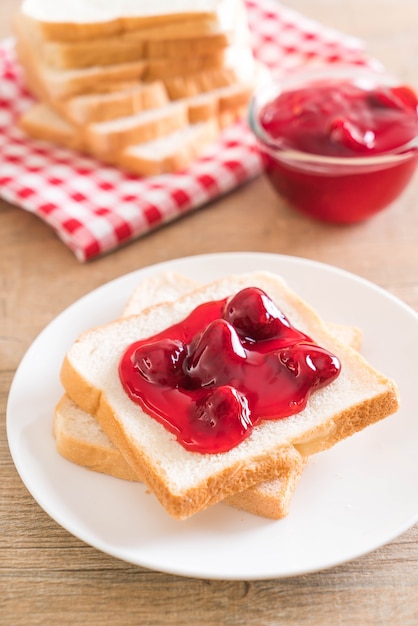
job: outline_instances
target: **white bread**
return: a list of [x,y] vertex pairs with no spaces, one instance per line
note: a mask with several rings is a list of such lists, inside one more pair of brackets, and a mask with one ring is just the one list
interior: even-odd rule
[[[104,433],[95,418],[80,409],[68,396],[64,395],[59,402],[54,412],[53,429],[57,449],[61,456],[74,463],[90,470],[110,475],[123,480],[143,482],[140,476],[135,472],[116,447]],[[240,493],[225,499],[224,503],[253,514],[270,519],[281,519],[288,514],[293,493],[306,465],[307,460],[302,460],[291,469],[284,472],[281,477],[258,484]]]
[[51,108],[42,103],[36,103],[31,107],[20,117],[19,124],[20,128],[29,136],[35,139],[49,142],[75,150],[82,151],[85,149],[83,138],[78,132],[75,132],[74,127],[65,120]]
[[199,282],[176,272],[170,271],[163,272],[151,275],[143,279],[132,293],[122,311],[122,317],[128,317],[137,314],[158,303],[167,302],[171,302],[191,291],[200,287]]
[[[122,2],[116,7],[107,0],[87,0],[70,7],[50,6],[49,0],[27,0],[14,19],[18,54],[25,72],[29,88],[42,104],[52,110],[36,107],[26,112],[21,121],[21,128],[31,136],[50,141],[55,137],[58,144],[85,152],[105,162],[141,175],[158,174],[183,170],[197,157],[224,127],[242,118],[256,83],[262,74],[252,55],[243,0],[202,0],[195,6],[187,0],[181,0],[174,5]],[[191,20],[214,20],[219,28],[202,36],[179,37],[179,32],[171,38],[157,37],[157,31],[185,23]],[[96,35],[88,40],[76,37],[71,41],[44,37],[44,23],[58,23],[70,30],[86,24],[94,25]],[[121,27],[121,31],[109,36],[106,24],[115,20]],[[113,73],[106,72],[106,66],[113,69]],[[132,18],[137,26],[132,29]],[[185,9],[189,2],[191,12]],[[75,20],[67,21],[72,14]]]
[[[33,92],[44,102],[51,103],[55,110],[49,112],[47,104],[38,104],[24,113],[21,119],[21,127],[29,136],[55,142],[61,145],[86,152],[110,164],[122,167],[141,176],[177,171],[186,167],[218,136],[216,130],[243,118],[256,81],[264,79],[263,71],[257,66],[246,82],[236,82],[171,102],[162,82],[144,83],[114,93],[78,96],[64,100],[52,100],[43,83],[39,82],[36,74],[28,73]],[[186,91],[192,86],[208,89],[212,78],[221,84],[232,80],[232,75],[226,68],[221,74],[208,76],[203,72],[193,80],[185,78],[181,81]],[[176,87],[178,96],[181,90],[177,80]],[[166,136],[166,143],[159,140]]]
[[[60,55],[54,50],[51,54],[53,61],[52,67],[45,60],[45,46],[58,44],[42,44],[32,22],[23,12],[16,13],[13,24],[19,56],[27,74],[36,75],[36,82],[41,83],[53,99],[83,93],[95,93],[101,91],[115,91],[114,83],[126,84],[144,77],[145,71],[150,80],[157,78],[171,79],[175,76],[184,76],[190,73],[222,69],[224,65],[237,75],[235,80],[246,81],[252,72],[249,63],[255,64],[251,58],[248,27],[244,8],[241,2],[239,17],[234,22],[232,30],[226,31],[225,40],[234,42],[228,49],[226,58],[222,52],[223,46],[215,45],[217,40],[214,36],[202,37],[197,33],[192,37],[176,41],[171,39],[162,38],[158,40],[141,40],[137,45],[145,46],[146,57],[154,59],[151,64],[147,64],[147,59],[142,58],[128,62],[114,50],[115,41],[109,40],[102,40],[103,52],[98,53],[98,58],[79,62],[87,67],[62,70],[54,68]],[[173,57],[181,57],[181,62],[169,63],[170,71],[166,71],[167,62]],[[125,45],[126,39],[116,38],[118,45]],[[213,83],[205,91],[225,84]],[[96,41],[84,43],[84,47],[88,45],[98,46]],[[162,36],[162,26],[155,30]],[[192,95],[193,91],[182,95]],[[106,49],[107,59],[104,59]],[[132,45],[127,41],[126,46]],[[73,56],[77,58],[75,50]],[[111,87],[107,88],[109,82]]]
[[184,127],[188,125],[188,110],[185,102],[180,101],[170,103],[166,106],[147,110],[131,116],[89,125],[84,130],[86,144],[92,153],[104,157],[114,157],[128,146],[153,140]]
[[[257,66],[254,72],[249,74],[246,82],[235,82],[196,94],[172,102],[168,102],[168,94],[161,81],[145,84],[141,84],[109,94],[83,95],[64,100],[53,100],[42,83],[38,81],[36,74],[28,73],[31,90],[44,102],[50,104],[60,116],[79,127],[79,130],[68,128],[67,133],[72,143],[57,141],[71,147],[83,145],[86,150],[106,161],[118,163],[120,153],[124,148],[153,140],[191,124],[216,119],[220,128],[241,118],[245,115],[247,105],[257,81],[263,80],[263,72]],[[48,131],[44,137],[36,128],[41,109],[37,105],[32,111],[27,111],[20,122],[27,133],[38,138],[52,139],[53,131]],[[179,85],[183,85],[185,91],[198,87],[204,89],[210,86],[210,80],[204,81],[209,77],[204,72],[195,80],[173,81],[174,90],[178,96],[182,89]],[[215,82],[223,83],[232,80],[232,75],[227,70],[215,76],[211,75]],[[58,119],[56,114],[51,116],[51,127],[57,125]],[[43,127],[48,116],[44,107],[41,118]],[[64,128],[64,120],[59,125]],[[130,154],[124,161],[129,161]]]
[[[105,122],[119,118],[133,116],[145,110],[159,108],[169,105],[168,93],[162,81],[155,81],[150,83],[141,83],[134,86],[111,93],[81,95],[64,101],[60,100],[54,103],[53,108],[71,123],[77,126],[85,127],[95,122]],[[254,81],[246,83],[235,83],[181,98],[186,104],[188,111],[188,119],[190,123],[206,120],[231,109],[237,110],[241,107],[246,107],[254,89]]]
[[[143,88],[146,64],[142,61],[104,66],[97,66],[75,70],[55,70],[46,66],[35,56],[31,55],[27,45],[22,39],[18,39],[16,45],[18,56],[25,73],[25,77],[31,90],[38,98],[47,102],[53,106],[62,105],[61,112],[65,111],[65,107],[71,106],[71,99],[80,96],[92,95],[96,97],[96,104],[103,98],[106,107],[106,94],[113,95],[116,101],[122,101],[124,107],[128,106],[131,100],[130,89],[134,92],[139,88]],[[245,82],[244,77],[250,75],[245,71],[244,64],[238,63],[234,66],[210,68],[200,71],[193,71],[179,75],[162,77],[159,82],[163,83],[171,100],[183,99],[203,92],[222,87]],[[154,83],[157,81],[148,81],[148,83]],[[110,117],[114,117],[113,110]],[[109,115],[104,118],[109,119]]]
[[173,172],[178,172],[185,169],[193,162],[202,155],[205,149],[216,140],[219,134],[219,125],[215,116],[207,120],[190,124],[170,134],[155,140],[126,147],[119,155],[117,164],[129,171],[145,176],[153,176]]
[[44,68],[44,72],[50,70],[81,70],[86,68],[111,66],[140,61],[144,69],[143,76],[146,74],[148,81],[167,75],[175,75],[193,71],[214,68],[223,66],[225,62],[225,51],[226,45],[204,45],[197,38],[191,46],[188,40],[180,40],[184,43],[180,48],[174,43],[168,45],[167,53],[174,50],[184,50],[184,55],[174,54],[159,57],[155,56],[159,49],[163,51],[163,42],[158,46],[152,45],[136,39],[117,40],[95,40],[81,44],[42,43],[33,28],[33,23],[21,13],[17,13],[14,18],[14,29],[22,47],[26,47],[36,57],[30,62]]
[[[125,169],[133,173],[143,176],[147,176],[179,171],[189,166],[218,136],[219,126],[215,117],[206,121],[187,125],[159,139],[128,146],[118,153],[110,154],[100,154],[100,158],[108,163]],[[85,139],[75,128],[44,104],[35,104],[20,118],[20,126],[27,135],[33,138],[54,143],[58,145],[84,152],[89,152]]]
[[21,11],[36,24],[42,37],[47,40],[62,41],[77,41],[99,37],[118,36],[139,30],[168,28],[170,32],[164,32],[164,38],[177,33],[177,23],[181,25],[191,23],[190,28],[194,32],[200,26],[199,36],[227,28],[233,20],[238,6],[237,0],[178,0],[171,2],[151,0],[139,2],[131,0],[120,0],[116,3],[112,0],[103,0],[99,3],[88,0],[74,0],[70,3],[58,3],[53,0],[24,0]]
[[190,56],[185,59],[172,58],[168,63],[166,59],[150,59],[145,62],[145,67],[143,77],[145,81],[158,80],[162,80],[173,76],[202,71],[221,68],[228,65],[229,61],[226,51],[222,51],[204,55],[194,56]]
[[216,89],[237,84],[246,84],[246,78],[249,78],[242,65],[238,65],[235,67],[223,67],[169,77],[164,77],[163,81],[166,89],[171,100],[183,99]]
[[143,76],[145,68],[145,64],[143,60],[129,63],[117,64],[106,66],[101,66],[72,70],[56,70],[45,65],[33,51],[27,41],[22,37],[18,37],[16,41],[16,49],[19,60],[24,70],[26,79],[30,88],[39,99],[43,99],[50,103],[86,93],[102,93],[113,92],[130,87],[136,86]]
[[[31,90],[38,98],[44,100],[54,106],[58,103],[67,106],[73,98],[90,94],[96,96],[97,101],[105,94],[114,94],[126,103],[126,97],[130,100],[129,89],[135,90],[144,85],[145,63],[141,61],[105,66],[98,66],[76,70],[56,70],[46,67],[36,56],[32,56],[27,46],[23,40],[17,40],[16,47],[20,62],[25,72],[25,76]],[[224,66],[163,77],[159,80],[164,84],[170,100],[183,99],[207,91],[239,83],[245,83],[250,76],[242,62],[235,65]]]
[[[93,470],[127,480],[140,480],[119,451],[106,436],[95,419],[75,405],[65,394],[57,405],[54,415],[54,434],[58,451],[65,459]],[[226,503],[254,514],[273,519],[280,519],[288,513],[293,493],[306,463],[302,461],[299,465],[284,473],[280,478],[255,485],[241,493],[226,499]],[[199,286],[196,282],[172,271],[144,278],[134,291],[123,311],[123,316],[135,315],[158,302],[169,302]],[[332,324],[327,324],[334,334],[357,350],[361,348],[361,331],[354,327]]]
[[188,110],[188,118],[190,123],[194,123],[206,120],[212,117],[219,117],[226,111],[239,111],[243,108],[246,109],[254,89],[254,84],[236,84],[206,92],[185,99]]
[[67,100],[55,102],[55,108],[70,122],[78,126],[85,126],[93,122],[99,122],[106,121],[120,117],[125,117],[136,114],[144,110],[162,107],[167,105],[169,100],[167,91],[160,80],[148,83],[139,83],[115,92],[95,94],[86,94],[74,97]]
[[104,157],[117,154],[127,147],[162,137],[173,131],[186,127],[190,123],[195,123],[215,119],[226,112],[241,112],[243,108],[245,111],[253,89],[253,84],[237,84],[181,100],[174,101],[165,106],[141,111],[139,113],[121,118],[111,119],[107,121],[88,124],[83,130],[86,144],[93,154]]
[[53,433],[55,438],[57,449],[61,456],[72,462],[94,471],[104,473],[122,479],[132,481],[140,481],[139,477],[112,443],[92,416],[82,410],[64,394],[54,411]]
[[28,18],[23,11],[18,18],[23,22],[42,60],[47,66],[60,69],[82,68],[97,65],[107,65],[144,59],[181,59],[187,64],[187,58],[215,54],[232,45],[250,46],[250,39],[245,9],[241,0],[234,0],[237,5],[237,13],[234,19],[222,29],[221,24],[217,32],[202,33],[197,23],[196,33],[188,28],[184,37],[178,32],[179,26],[183,26],[183,20],[174,22],[177,32],[167,33],[167,24],[152,28],[146,28],[124,33],[111,37],[107,36],[74,42],[62,41],[48,41],[43,39],[35,20]]
[[[276,276],[267,272],[226,278],[197,290],[171,303],[151,307],[142,313],[84,333],[68,352],[61,371],[61,380],[68,395],[81,409],[95,416],[107,435],[123,454],[137,474],[141,476],[169,513],[177,518],[185,518],[210,505],[242,491],[259,482],[274,479],[282,472],[298,466],[304,456],[323,450],[397,410],[399,401],[396,385],[371,367],[357,352],[345,346],[330,334],[318,315]],[[312,394],[305,409],[297,415],[285,419],[263,421],[246,440],[228,452],[219,454],[200,454],[187,452],[165,428],[147,415],[127,397],[122,389],[117,372],[119,360],[126,347],[138,339],[149,336],[182,319],[200,303],[229,296],[247,286],[257,286],[266,291],[293,324],[340,358],[342,365],[341,375],[328,386]]]
[[143,62],[148,73],[152,78],[156,74],[162,74],[162,66],[172,68],[172,74],[181,74],[180,68],[182,64],[184,72],[193,70],[197,64],[207,67],[218,67],[224,62],[224,51],[234,40],[233,36],[214,35],[203,39],[190,39],[150,42],[132,38],[103,40],[99,39],[81,43],[71,44],[53,42],[41,43],[32,37],[33,46],[39,55],[42,63],[48,68],[62,70],[80,69],[98,66],[105,66],[139,61]]
[[139,60],[161,59],[166,60],[180,59],[187,67],[187,58],[221,53],[223,49],[233,44],[237,38],[234,32],[209,35],[203,38],[195,37],[188,37],[183,39],[149,40],[131,37],[118,37],[106,39],[94,39],[90,41],[78,43],[47,42],[39,46],[43,61],[50,67],[58,69],[68,69],[81,68],[99,65],[109,65]]

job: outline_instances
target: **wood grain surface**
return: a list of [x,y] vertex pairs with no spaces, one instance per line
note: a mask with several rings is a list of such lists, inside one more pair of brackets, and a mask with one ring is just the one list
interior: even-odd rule
[[[103,258],[82,265],[45,224],[32,215],[0,200],[0,622],[1,626],[64,625],[83,624],[90,626],[168,625],[308,625],[415,626],[418,622],[418,525],[410,529],[388,545],[354,561],[323,572],[284,580],[233,582],[188,579],[135,567],[103,554],[75,538],[49,518],[23,486],[11,459],[6,439],[5,418],[7,397],[13,375],[24,353],[41,329],[74,300],[110,279],[151,264],[181,256],[220,251],[260,251],[296,255],[336,265],[377,283],[418,311],[418,176],[390,209],[364,224],[346,228],[318,224],[293,212],[278,199],[262,177],[210,205]],[[287,4],[315,19],[363,39],[371,53],[402,78],[418,88],[418,2],[414,0],[289,0]],[[10,19],[19,4],[14,0],[0,0],[0,37],[10,35]]]

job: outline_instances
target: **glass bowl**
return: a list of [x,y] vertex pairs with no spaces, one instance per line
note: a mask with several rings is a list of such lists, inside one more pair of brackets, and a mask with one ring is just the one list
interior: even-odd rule
[[[256,137],[261,152],[265,174],[279,195],[295,208],[310,216],[323,221],[344,224],[359,222],[369,218],[389,205],[401,194],[413,175],[417,165],[418,155],[418,119],[415,93],[408,87],[401,86],[398,80],[384,73],[358,66],[343,66],[336,64],[297,72],[275,83],[267,85],[256,92],[249,106],[249,124]],[[342,84],[354,85],[365,91],[367,98],[373,97],[374,90],[382,88],[399,89],[407,96],[404,116],[408,116],[408,136],[406,140],[388,150],[369,150],[366,144],[371,131],[363,132],[361,149],[348,154],[346,150],[332,154],[319,153],[293,145],[286,134],[288,130],[285,123],[282,129],[277,127],[272,134],[266,125],[266,107],[270,106],[270,113],[276,108],[280,114],[293,115],[288,101],[286,111],[281,112],[279,107],[285,107],[284,96],[301,89],[310,88],[305,92],[305,101],[309,103],[309,96],[320,84],[325,85],[336,95]],[[320,126],[325,123],[320,110],[316,109],[301,132],[305,133],[302,143],[316,125]],[[344,108],[337,112],[338,119],[333,126],[344,125]],[[392,129],[395,135],[400,127],[398,118]],[[377,114],[382,114],[383,102]],[[322,106],[327,107],[326,96]],[[373,116],[373,109],[366,114]],[[354,140],[357,131],[354,127]]]

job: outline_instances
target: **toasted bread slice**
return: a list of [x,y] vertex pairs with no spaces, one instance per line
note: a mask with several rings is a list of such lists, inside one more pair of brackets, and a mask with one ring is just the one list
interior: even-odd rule
[[[80,408],[94,416],[110,439],[122,453],[136,473],[141,476],[169,513],[177,518],[185,518],[214,503],[241,492],[255,484],[277,478],[283,472],[299,466],[303,457],[328,448],[356,432],[396,411],[399,405],[398,392],[395,383],[378,372],[355,351],[343,344],[330,333],[321,318],[278,277],[266,271],[252,274],[228,277],[194,291],[173,302],[150,307],[138,316],[129,317],[84,333],[68,352],[61,371],[61,380],[68,395]],[[284,419],[262,421],[243,442],[227,452],[215,454],[203,454],[187,451],[166,428],[148,415],[137,405],[131,401],[123,390],[118,374],[119,361],[123,353],[132,342],[150,336],[183,319],[198,305],[207,301],[228,297],[247,286],[255,286],[264,290],[294,325],[340,359],[342,367],[340,376],[328,386],[313,393],[305,409],[298,414]]]

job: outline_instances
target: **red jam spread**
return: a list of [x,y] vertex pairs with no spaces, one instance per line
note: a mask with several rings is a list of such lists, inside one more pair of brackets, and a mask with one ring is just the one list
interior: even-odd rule
[[319,155],[345,157],[352,157],[379,154],[393,150],[406,144],[416,136],[418,128],[417,123],[417,97],[407,86],[388,87],[384,86],[367,89],[356,83],[343,81],[336,83],[322,80],[303,88],[284,92],[264,107],[260,115],[260,123],[273,139],[279,138],[284,147]]
[[119,368],[121,382],[129,397],[169,430],[187,450],[203,453],[225,452],[242,442],[262,419],[278,419],[300,412],[305,406],[311,392],[330,383],[339,375],[340,365],[338,358],[315,344],[309,337],[292,326],[267,295],[260,289],[253,287],[244,289],[230,298],[205,303],[193,310],[186,319],[149,338],[133,343],[123,355]]
[[[389,204],[400,194],[414,173],[417,162],[417,150],[412,148],[403,155],[381,162],[353,162],[353,157],[378,157],[403,147],[418,135],[417,97],[408,86],[367,86],[360,81],[318,79],[305,87],[283,92],[262,107],[259,114],[259,123],[272,142],[274,152],[262,151],[266,173],[274,187],[293,206],[318,219],[338,223],[353,223],[366,219]],[[346,162],[315,161],[308,155],[345,158]],[[284,154],[287,149],[309,154],[301,160],[292,159]]]

